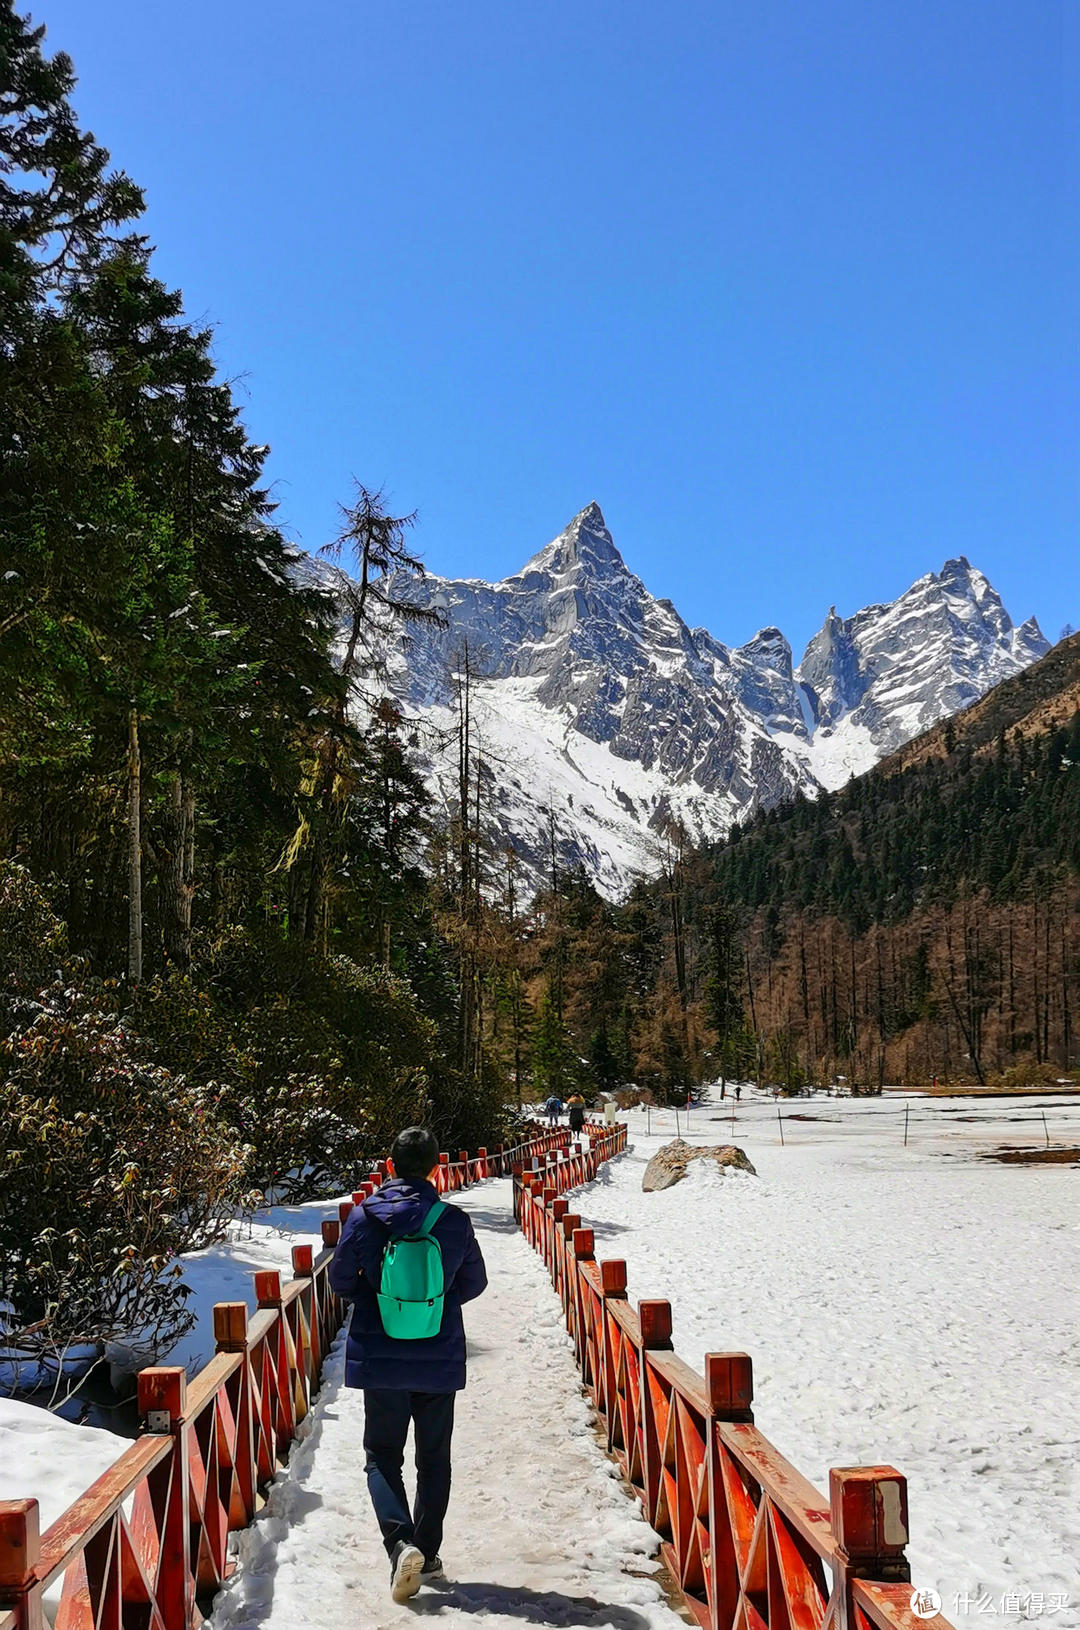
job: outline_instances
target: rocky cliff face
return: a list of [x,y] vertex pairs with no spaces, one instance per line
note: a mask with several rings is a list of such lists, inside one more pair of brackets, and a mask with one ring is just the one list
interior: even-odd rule
[[616,895],[660,863],[665,831],[674,817],[696,839],[721,836],[733,822],[803,791],[838,785],[938,719],[960,708],[1049,648],[1033,620],[1015,629],[992,586],[963,559],[923,578],[892,605],[871,607],[846,620],[831,612],[796,670],[789,644],[777,628],[764,629],[742,648],[728,648],[705,629],[690,629],[669,601],[654,598],[623,562],[595,502],[515,575],[498,583],[430,577],[392,583],[392,593],[444,613],[445,628],[415,625],[388,652],[393,688],[428,742],[429,769],[436,796],[450,807],[456,795],[457,749],[453,737],[458,677],[469,666],[475,744],[485,767],[487,818],[501,845],[516,850],[527,874],[540,875],[548,864],[552,825],[561,862],[585,864],[603,891]]

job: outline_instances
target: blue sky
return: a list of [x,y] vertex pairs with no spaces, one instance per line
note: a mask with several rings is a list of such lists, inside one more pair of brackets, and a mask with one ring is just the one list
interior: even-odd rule
[[1080,413],[1077,399],[1080,28],[1056,0],[684,0],[676,7],[631,0],[200,0],[23,0],[77,64],[79,114],[147,192],[159,273],[216,325],[219,363],[239,383],[254,438],[270,442],[281,520],[308,549],[327,539],[354,474],[421,518],[415,540],[433,571],[491,577],[511,572],[595,497],[629,565],[687,616],[733,642],[777,622],[800,649],[833,601],[843,613],[894,595],[949,556],[965,553],[995,581],[1017,621],[1035,611],[1051,637],[1080,617]]

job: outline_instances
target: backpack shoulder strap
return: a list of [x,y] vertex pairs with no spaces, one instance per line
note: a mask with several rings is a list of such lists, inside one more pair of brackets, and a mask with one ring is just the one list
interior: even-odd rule
[[430,1235],[431,1230],[441,1214],[447,1209],[443,1201],[437,1199],[433,1204],[428,1213],[423,1224],[413,1237],[420,1238]]

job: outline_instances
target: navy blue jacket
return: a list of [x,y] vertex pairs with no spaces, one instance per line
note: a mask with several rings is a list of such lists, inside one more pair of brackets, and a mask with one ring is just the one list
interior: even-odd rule
[[446,1290],[441,1328],[437,1335],[419,1340],[400,1340],[385,1335],[376,1301],[384,1249],[390,1238],[417,1232],[438,1196],[431,1182],[393,1179],[353,1209],[346,1222],[329,1271],[330,1284],[338,1294],[355,1302],[346,1345],[346,1386],[361,1388],[387,1388],[426,1392],[456,1392],[466,1385],[466,1353],[461,1304],[479,1296],[487,1286],[486,1267],[468,1214],[447,1204],[431,1230],[441,1249]]

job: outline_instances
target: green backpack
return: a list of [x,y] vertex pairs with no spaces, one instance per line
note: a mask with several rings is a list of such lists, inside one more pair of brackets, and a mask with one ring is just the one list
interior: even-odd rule
[[443,1202],[435,1201],[422,1226],[416,1234],[391,1239],[385,1248],[382,1260],[380,1287],[377,1298],[382,1326],[387,1335],[396,1339],[409,1340],[428,1338],[438,1334],[441,1327],[445,1286],[441,1247],[431,1235],[432,1227],[445,1208]]

